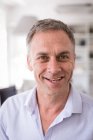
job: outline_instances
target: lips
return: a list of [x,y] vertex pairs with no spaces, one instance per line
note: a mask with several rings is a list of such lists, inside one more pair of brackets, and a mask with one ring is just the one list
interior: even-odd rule
[[60,79],[61,81],[63,77],[53,78],[46,78],[45,76],[45,79],[53,83],[56,83],[60,81]]

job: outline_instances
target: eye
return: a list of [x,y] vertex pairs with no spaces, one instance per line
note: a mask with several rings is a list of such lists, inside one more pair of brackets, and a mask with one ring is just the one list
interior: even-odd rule
[[70,57],[66,54],[62,54],[58,56],[57,55],[57,60],[61,62],[61,61],[64,62],[62,61],[67,61],[69,58]]
[[40,61],[43,62],[47,62],[49,59],[49,57],[45,55],[43,55],[39,57]]

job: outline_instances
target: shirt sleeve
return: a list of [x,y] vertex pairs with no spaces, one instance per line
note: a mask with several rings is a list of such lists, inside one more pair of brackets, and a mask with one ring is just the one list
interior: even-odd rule
[[7,137],[4,129],[1,122],[0,123],[0,140],[9,140],[8,137]]
[[0,108],[0,140],[9,140],[9,139],[6,134],[6,131],[4,123],[5,123],[4,120],[4,116],[7,116],[5,114],[6,110],[4,109],[3,104]]

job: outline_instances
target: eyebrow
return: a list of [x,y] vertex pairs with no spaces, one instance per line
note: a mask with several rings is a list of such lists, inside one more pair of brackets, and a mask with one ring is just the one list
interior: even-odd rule
[[[55,56],[57,56],[65,54],[69,54],[69,51],[64,51],[59,53]],[[43,52],[39,52],[37,55],[37,56],[48,55],[48,53]]]
[[58,54],[56,55],[58,56],[66,54],[70,54],[69,51],[65,51],[61,52]]
[[37,56],[48,55],[48,53],[43,52],[39,52],[37,55]]

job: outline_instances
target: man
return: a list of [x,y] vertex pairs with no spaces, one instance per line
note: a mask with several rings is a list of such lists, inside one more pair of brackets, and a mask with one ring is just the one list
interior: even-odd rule
[[10,98],[5,102],[1,108],[0,113],[0,140],[58,140],[93,140],[93,123],[92,125],[93,117],[93,100],[89,99],[89,98],[82,94],[77,92],[71,84],[71,80],[75,64],[75,40],[72,32],[68,26],[62,22],[57,20],[49,19],[39,21],[33,26],[28,34],[27,39],[28,53],[27,58],[27,62],[30,70],[34,72],[36,82],[36,86],[31,90],[19,95]]

